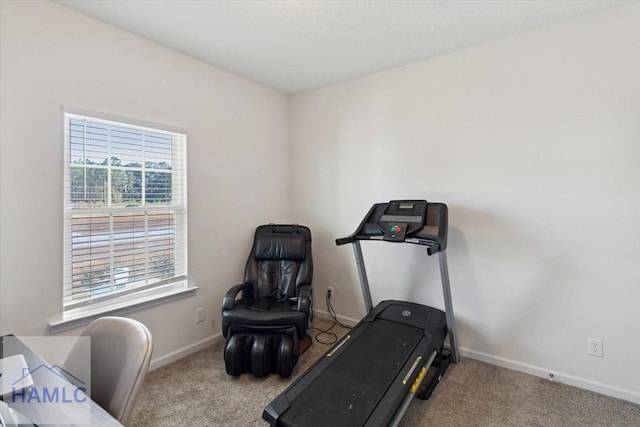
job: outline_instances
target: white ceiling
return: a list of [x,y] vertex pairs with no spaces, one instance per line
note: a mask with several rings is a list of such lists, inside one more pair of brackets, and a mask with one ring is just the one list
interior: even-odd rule
[[605,8],[618,5],[621,1],[567,1],[563,0],[513,1],[359,1],[284,1],[136,0],[113,1],[53,0],[58,3],[145,38],[287,94],[303,92],[431,57],[535,28],[570,19]]

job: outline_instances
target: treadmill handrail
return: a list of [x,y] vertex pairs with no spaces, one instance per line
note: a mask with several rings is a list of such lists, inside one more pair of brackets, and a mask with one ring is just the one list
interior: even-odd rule
[[[336,239],[336,245],[338,246],[354,242],[354,240],[358,240],[358,231],[362,230],[366,224],[366,220],[370,217],[373,212],[380,203],[377,203],[372,206],[363,219],[356,230],[350,235],[346,237]],[[360,236],[359,240],[364,240],[370,236]]]
[[[413,233],[402,241],[396,243],[409,243],[427,246],[427,251],[428,255],[432,255],[445,249],[446,247],[448,220],[447,208],[445,204],[428,202],[427,205],[427,213],[425,216],[425,223],[422,227],[426,226],[429,206],[444,209],[444,215],[440,217],[440,224],[438,224],[438,236],[434,238],[423,238],[414,236],[418,233]],[[357,240],[384,240],[382,235],[376,235],[360,234],[366,225],[368,220],[379,206],[389,204],[387,203],[375,203],[369,210],[355,231],[351,235],[344,237],[335,239],[336,245],[339,246],[355,242]]]
[[337,246],[340,246],[346,244],[353,243],[354,239],[353,236],[347,236],[349,237],[339,238],[335,240]]
[[[416,244],[424,246],[428,246],[427,249],[428,255],[432,255],[440,251],[441,251],[441,245],[434,240],[409,237],[410,238],[405,239],[403,243],[409,243]],[[339,238],[335,239],[336,245],[339,246],[351,243],[353,243],[357,240],[383,240],[382,236],[356,236],[351,235],[343,238]]]

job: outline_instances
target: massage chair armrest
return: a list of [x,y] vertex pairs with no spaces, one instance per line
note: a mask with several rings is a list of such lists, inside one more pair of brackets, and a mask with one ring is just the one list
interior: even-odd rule
[[229,289],[224,297],[222,307],[222,311],[231,310],[234,308],[235,303],[238,293],[243,292],[243,297],[244,297],[253,290],[252,285],[244,283],[236,285]]
[[312,289],[310,285],[301,285],[299,290],[298,297],[298,302],[297,311],[302,312],[309,314],[312,301]]

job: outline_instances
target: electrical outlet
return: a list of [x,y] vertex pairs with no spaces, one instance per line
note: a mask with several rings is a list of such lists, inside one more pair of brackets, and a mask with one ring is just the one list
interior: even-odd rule
[[588,337],[588,346],[587,351],[589,355],[600,357],[603,357],[603,341],[600,339]]
[[204,307],[201,307],[196,309],[195,322],[198,323],[203,322],[205,317],[204,316]]
[[327,294],[328,292],[329,299],[333,299],[335,296],[335,292],[333,287],[331,286],[330,285],[327,289]]

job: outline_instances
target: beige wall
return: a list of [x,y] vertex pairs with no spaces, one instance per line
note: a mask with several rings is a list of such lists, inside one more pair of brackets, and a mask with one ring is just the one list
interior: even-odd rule
[[[62,277],[63,125],[62,105],[171,125],[188,130],[189,282],[200,287],[195,296],[139,312],[132,316],[145,322],[152,331],[155,341],[154,359],[162,359],[220,333],[220,305],[225,291],[240,280],[255,227],[259,223],[289,220],[290,206],[288,145],[288,100],[285,96],[50,2],[2,2],[0,27],[1,149],[0,194],[0,333],[38,335],[46,333],[47,323],[61,314]],[[195,307],[205,307],[206,322],[195,325]]]
[[[640,402],[640,371],[636,366],[640,356],[640,286],[640,197],[640,7],[637,3],[292,97],[293,217],[312,228],[316,245],[314,249],[316,295],[323,295],[328,285],[336,287],[335,307],[340,315],[357,320],[364,312],[351,249],[335,246],[333,239],[351,234],[372,203],[401,198],[424,198],[447,203],[450,209],[449,261],[455,313],[464,354],[540,375],[554,373],[559,380]],[[405,299],[442,306],[437,260],[428,258],[420,247],[363,243],[374,299]],[[587,355],[587,336],[604,339],[604,359]],[[315,306],[324,310],[324,300]]]

